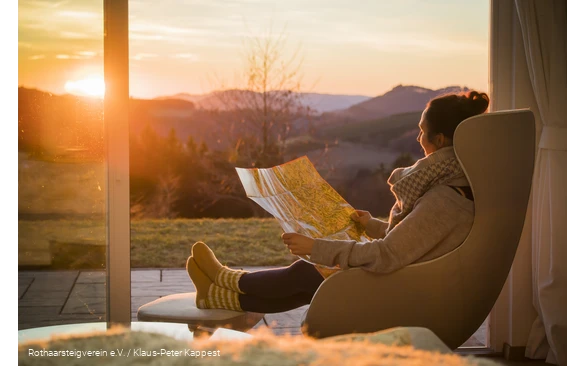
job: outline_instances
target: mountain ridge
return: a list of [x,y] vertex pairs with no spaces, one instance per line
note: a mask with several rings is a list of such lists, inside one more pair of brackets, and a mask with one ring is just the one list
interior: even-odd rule
[[[404,85],[400,84],[381,95],[373,97],[355,94],[342,94],[297,92],[299,102],[304,106],[310,107],[313,113],[321,116],[324,123],[331,122],[332,119],[341,120],[345,122],[353,122],[381,118],[392,114],[405,113],[423,110],[428,102],[439,95],[455,92],[466,92],[470,90],[467,86],[452,85],[437,89],[432,89],[414,85]],[[154,98],[153,100],[162,100],[175,99],[188,101],[192,103],[195,109],[214,110],[226,110],[231,109],[225,105],[235,105],[239,108],[246,106],[251,97],[259,98],[260,93],[242,89],[226,89],[203,94],[178,93],[173,95]]]
[[[227,89],[200,94],[179,93],[167,96],[160,96],[153,99],[157,100],[178,99],[188,101],[192,103],[196,109],[215,110],[227,110],[226,104],[237,105],[239,100],[246,98],[249,99],[254,92],[242,89]],[[298,95],[298,101],[304,106],[310,107],[313,112],[317,114],[348,108],[352,105],[371,99],[373,97],[355,94],[340,94],[322,93],[300,92],[301,93],[294,93]],[[255,93],[259,97],[259,93]]]
[[444,94],[456,92],[466,92],[471,90],[465,86],[449,86],[435,90],[413,85],[404,85],[400,84],[384,94],[359,103],[342,110],[323,113],[321,119],[323,124],[338,123],[349,123],[382,118],[390,115],[404,113],[421,111],[425,109],[426,105],[431,99]]

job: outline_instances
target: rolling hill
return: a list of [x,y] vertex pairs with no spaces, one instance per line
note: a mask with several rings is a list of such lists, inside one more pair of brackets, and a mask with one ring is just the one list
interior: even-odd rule
[[[253,100],[255,94],[259,102],[260,94],[242,90],[226,90],[196,95],[185,93],[181,93],[170,96],[164,96],[156,98],[157,100],[174,99],[184,100],[191,102],[196,109],[211,110],[228,110],[230,105],[236,105],[239,107],[246,107],[246,101]],[[319,114],[332,111],[345,109],[351,106],[371,99],[371,97],[360,95],[344,95],[311,93],[298,93],[299,102],[303,105],[309,107],[314,113]]]
[[383,95],[361,102],[343,110],[325,113],[321,117],[322,124],[339,124],[356,122],[376,119],[386,117],[391,115],[412,112],[422,111],[430,100],[435,97],[444,94],[453,92],[468,91],[468,87],[451,86],[435,90],[414,86],[408,86],[398,85]]

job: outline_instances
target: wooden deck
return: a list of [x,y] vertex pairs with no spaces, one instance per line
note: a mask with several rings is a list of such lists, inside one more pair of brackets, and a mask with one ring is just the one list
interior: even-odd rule
[[[18,280],[19,316],[18,320],[19,330],[46,326],[88,322],[105,322],[105,271],[19,271]],[[137,321],[136,316],[137,309],[142,305],[163,296],[194,291],[194,287],[185,270],[186,269],[137,269],[131,271],[131,297],[132,321]],[[294,335],[301,335],[300,325],[302,317],[308,306],[304,306],[297,309],[277,314],[267,314],[254,328],[267,326],[277,335],[289,334]],[[481,347],[485,345],[487,323],[482,326],[463,346],[468,347]],[[243,269],[254,271],[271,267],[244,267]]]

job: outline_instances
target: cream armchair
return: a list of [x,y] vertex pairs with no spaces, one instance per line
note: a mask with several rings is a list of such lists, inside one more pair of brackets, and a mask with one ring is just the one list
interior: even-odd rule
[[428,328],[452,349],[461,345],[473,334],[487,317],[501,291],[512,264],[524,223],[531,187],[535,154],[535,126],[533,113],[527,109],[483,114],[463,121],[454,134],[454,148],[468,178],[475,197],[475,219],[469,235],[462,245],[453,251],[437,259],[409,266],[390,274],[379,275],[356,269],[338,272],[323,282],[314,296],[305,317],[303,327],[306,334],[319,338],[343,334],[371,332],[399,326]]

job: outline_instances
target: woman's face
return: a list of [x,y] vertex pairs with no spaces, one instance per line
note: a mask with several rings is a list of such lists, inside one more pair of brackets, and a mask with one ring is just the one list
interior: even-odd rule
[[425,109],[422,114],[420,119],[419,126],[420,130],[418,135],[417,140],[423,148],[425,156],[427,156],[437,150],[437,146],[433,143],[429,137],[428,123],[426,119],[426,115],[427,109]]

